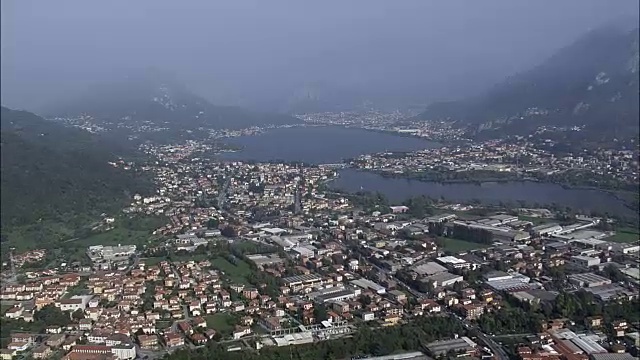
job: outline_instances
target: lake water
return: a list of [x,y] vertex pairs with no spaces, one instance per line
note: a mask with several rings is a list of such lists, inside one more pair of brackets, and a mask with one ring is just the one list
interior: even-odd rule
[[288,161],[298,161],[312,164],[337,163],[344,159],[352,158],[366,154],[388,151],[400,152],[405,151],[412,151],[440,146],[436,143],[415,137],[405,137],[387,133],[377,132],[359,129],[328,126],[326,127],[298,127],[274,129],[260,135],[252,136],[243,136],[224,140],[225,142],[243,147],[242,151],[222,154],[221,157],[226,160],[249,160],[266,162],[279,160]]
[[424,195],[437,199],[443,197],[447,200],[464,202],[477,199],[485,203],[492,203],[525,201],[530,204],[537,203],[542,205],[554,203],[577,210],[607,212],[624,216],[633,216],[634,212],[625,206],[623,202],[611,195],[602,191],[586,189],[566,189],[559,185],[547,183],[529,182],[494,182],[478,184],[468,183],[441,183],[395,178],[388,178],[374,173],[360,171],[353,169],[342,169],[338,178],[329,183],[331,188],[348,192],[367,191],[384,193],[390,201],[398,203],[411,197]]

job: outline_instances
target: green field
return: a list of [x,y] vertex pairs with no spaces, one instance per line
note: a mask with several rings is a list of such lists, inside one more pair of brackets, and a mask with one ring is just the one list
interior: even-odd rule
[[3,234],[8,240],[2,243],[2,254],[8,254],[9,247],[14,247],[18,253],[31,249],[42,248],[42,243],[46,243],[62,239],[71,238],[74,232],[70,226],[59,222],[47,221],[43,221],[36,224],[16,227],[3,231]]
[[211,261],[213,267],[223,272],[232,282],[236,283],[249,284],[248,277],[252,271],[248,264],[242,260],[238,258],[237,265],[232,264],[226,259],[222,257],[217,257]]
[[467,241],[450,238],[444,237],[440,237],[440,241],[444,244],[443,248],[444,250],[454,252],[454,253],[466,251],[485,248],[490,245],[476,243]]
[[172,322],[170,321],[157,320],[155,325],[156,329],[165,329],[171,326]]
[[4,315],[6,311],[10,309],[11,307],[12,309],[12,305],[7,305],[4,304],[0,305],[0,315]]
[[114,229],[104,232],[90,232],[87,227],[89,219],[81,225],[49,221],[44,221],[35,224],[13,228],[3,233],[8,241],[2,243],[3,256],[10,247],[15,247],[17,252],[38,248],[55,249],[65,249],[66,253],[74,252],[66,250],[82,248],[83,252],[87,246],[100,245],[134,244],[140,246],[155,242],[160,237],[151,235],[151,232],[164,224],[167,220],[161,217],[145,216],[138,216],[131,218],[122,215],[117,217],[113,225]]
[[140,247],[144,245],[153,244],[158,238],[150,234],[151,230],[132,229],[120,224],[118,224],[111,230],[105,232],[93,234],[83,239],[74,241],[74,242],[80,242],[84,248],[85,247],[95,245],[106,245],[131,244]]
[[167,258],[165,257],[149,257],[147,258],[141,258],[140,261],[145,264],[145,265],[150,267],[158,264],[163,261],[167,261]]
[[218,313],[216,314],[204,316],[207,323],[207,327],[211,328],[224,335],[228,335],[232,333],[234,329],[235,325],[235,318],[231,315],[227,313]]
[[616,231],[616,234],[610,237],[603,239],[609,241],[625,243],[629,243],[636,242],[640,239],[640,235],[637,229],[628,227],[626,228],[622,228]]

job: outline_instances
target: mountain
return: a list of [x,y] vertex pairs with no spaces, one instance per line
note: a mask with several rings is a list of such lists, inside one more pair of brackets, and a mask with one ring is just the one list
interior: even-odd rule
[[638,29],[630,31],[613,26],[607,26],[591,31],[538,66],[526,72],[512,76],[480,96],[464,100],[431,104],[417,119],[425,120],[446,119],[458,121],[478,132],[511,133],[527,133],[542,125],[567,126],[585,126],[586,132],[603,140],[627,137],[638,133],[639,101],[638,78],[639,74]]
[[59,117],[75,117],[81,114],[87,114],[99,120],[113,122],[123,121],[129,124],[140,124],[148,122],[165,127],[183,129],[214,128],[224,128],[235,129],[268,124],[278,125],[299,123],[298,119],[285,115],[254,112],[237,107],[213,105],[203,98],[194,94],[172,77],[154,70],[148,70],[107,83],[97,85],[90,88],[82,95],[72,101],[48,110],[49,115]]
[[3,231],[18,226],[36,223],[41,220],[68,223],[78,216],[98,216],[103,212],[116,212],[135,192],[146,193],[151,187],[151,182],[137,174],[113,166],[108,163],[118,161],[118,154],[126,154],[129,150],[80,129],[65,127],[57,123],[45,120],[29,112],[12,110],[2,107],[0,120],[1,178],[1,223]]

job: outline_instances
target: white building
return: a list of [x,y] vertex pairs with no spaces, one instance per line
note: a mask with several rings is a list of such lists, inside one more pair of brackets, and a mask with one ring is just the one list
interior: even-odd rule
[[362,312],[362,317],[363,321],[370,321],[375,320],[375,314],[372,312],[364,312],[363,314]]
[[124,360],[135,359],[137,355],[135,346],[131,344],[132,345],[119,344],[121,345],[112,346],[111,351],[119,360]]
[[351,260],[350,260],[348,265],[350,270],[353,271],[357,271],[359,267],[359,263],[357,259],[353,259]]
[[590,268],[591,266],[595,266],[599,265],[601,261],[600,259],[595,257],[581,256],[573,256],[570,260],[572,264],[583,267],[584,268]]
[[472,265],[466,261],[462,259],[457,258],[453,256],[445,256],[443,257],[437,258],[436,261],[446,266],[457,269],[462,269],[464,268],[469,269]]

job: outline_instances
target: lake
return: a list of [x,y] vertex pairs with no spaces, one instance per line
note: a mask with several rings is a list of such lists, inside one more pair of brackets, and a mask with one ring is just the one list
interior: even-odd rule
[[525,201],[530,204],[537,203],[542,205],[554,203],[577,210],[606,212],[623,216],[633,216],[634,212],[625,206],[622,201],[607,193],[602,191],[587,189],[566,189],[559,185],[549,183],[527,182],[491,182],[479,184],[469,183],[439,183],[397,178],[388,178],[374,173],[361,171],[353,169],[344,169],[339,171],[340,176],[329,183],[330,187],[337,190],[352,192],[362,191],[381,192],[392,202],[399,203],[411,197],[424,195],[437,199],[442,197],[449,201],[467,202],[476,199],[489,204],[496,204],[500,202],[510,202]]
[[395,152],[414,151],[428,148],[439,147],[437,143],[414,137],[406,137],[392,134],[361,129],[328,126],[324,127],[297,127],[274,129],[263,134],[252,136],[244,136],[223,140],[227,143],[240,146],[244,149],[237,152],[225,153],[220,156],[225,160],[238,160],[245,161],[250,160],[262,162],[281,160],[286,162],[295,161],[313,164],[338,163],[345,159],[353,158],[366,154],[388,151]]

